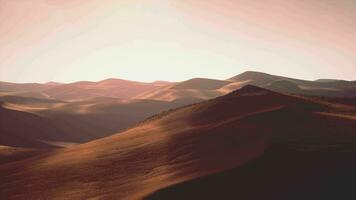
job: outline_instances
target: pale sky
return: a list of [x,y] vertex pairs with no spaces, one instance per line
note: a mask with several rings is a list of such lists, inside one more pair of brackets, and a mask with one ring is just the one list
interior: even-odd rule
[[140,0],[73,0],[69,1],[55,0],[0,0],[0,80],[14,82],[46,82],[50,81],[69,82],[84,80],[100,80],[108,78],[120,78],[141,81],[150,81],[159,80],[178,81],[198,77],[225,79],[248,70],[252,70],[305,79],[331,78],[356,80],[356,0]]

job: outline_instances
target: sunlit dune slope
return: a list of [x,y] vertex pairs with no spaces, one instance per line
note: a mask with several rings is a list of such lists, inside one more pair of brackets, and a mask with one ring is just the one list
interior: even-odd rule
[[262,156],[276,141],[295,140],[304,140],[330,138],[341,140],[346,140],[356,136],[356,124],[353,118],[356,110],[353,106],[326,102],[318,100],[280,94],[253,86],[247,86],[239,90],[218,98],[162,113],[148,119],[139,125],[120,134],[72,147],[45,154],[29,159],[0,166],[0,173],[3,180],[0,184],[1,195],[9,199],[87,199],[91,198],[102,199],[141,199],[160,189],[179,183],[231,169],[239,166],[243,166]]
[[154,90],[143,93],[136,96],[133,98],[142,99],[154,99],[158,100],[171,101],[181,99],[195,99],[198,101],[214,98],[222,95],[226,93],[219,91],[219,89],[231,83],[230,81],[226,81],[210,79],[200,78],[195,78],[189,80],[177,83],[176,84],[158,88]]
[[19,96],[27,97],[40,98],[45,98],[43,99],[51,98],[46,94],[42,92],[45,90],[58,85],[56,84],[48,84],[28,83],[18,83],[0,82],[0,96],[6,95]]
[[207,90],[211,90],[218,89],[230,83],[229,81],[216,80],[212,79],[196,78],[194,78],[177,84],[171,87],[173,89],[194,89]]
[[147,83],[118,79],[108,79],[96,82],[83,81],[66,84],[49,82],[45,84],[28,83],[22,84],[0,82],[0,96],[7,95],[59,100],[66,101],[80,101],[100,97],[134,99],[148,99],[164,101],[171,101],[185,99],[190,99],[195,102],[209,99],[224,95],[232,91],[240,88],[248,84],[264,88],[283,93],[300,94],[314,96],[339,97],[356,97],[356,81],[350,81],[327,79],[321,79],[314,81],[310,81],[278,76],[260,72],[248,71],[226,80],[219,80],[204,78],[195,78],[180,82],[174,83],[162,81]]
[[219,80],[199,78],[195,78],[165,87],[161,87],[135,96],[135,98],[144,99],[152,99],[170,101],[185,98],[193,98],[203,100],[214,98],[223,95],[247,85],[252,85],[283,93],[297,94],[315,96],[336,97],[356,97],[356,81],[330,80],[329,79],[323,80],[309,81],[273,75],[260,72],[248,71],[226,80]]
[[107,79],[102,81],[96,82],[78,82],[70,84],[56,86],[44,91],[48,95],[55,99],[66,100],[80,100],[97,97],[107,97],[126,98],[130,98],[143,92],[149,91],[162,86],[169,83],[160,82],[148,83],[144,83],[124,80],[118,79]]
[[24,83],[20,84],[7,82],[0,82],[0,91],[6,92],[7,91],[37,91],[41,90],[46,89],[53,86],[52,84],[48,84],[30,83]]
[[160,81],[150,83],[146,83],[131,81],[119,79],[107,79],[105,80],[96,82],[84,81],[77,82],[66,84],[51,82],[44,84],[32,83],[24,84],[14,83],[0,82],[0,94],[7,95],[30,97],[38,98],[51,99],[61,100],[66,101],[77,101],[84,100],[97,97],[104,97],[123,98],[127,99],[137,95],[166,85],[170,85],[172,83]]
[[356,81],[332,80],[328,79],[324,79],[313,81],[309,81],[279,76],[258,72],[249,71],[238,75],[227,80],[237,82],[243,82],[247,84],[250,84],[265,88],[279,92],[284,93],[289,93],[307,95],[315,96],[338,97],[356,97]]

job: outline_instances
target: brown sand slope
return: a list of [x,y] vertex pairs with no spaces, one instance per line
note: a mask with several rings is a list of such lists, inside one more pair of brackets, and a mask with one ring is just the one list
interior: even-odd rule
[[243,73],[223,81],[224,80],[219,80],[199,78],[192,79],[164,87],[162,87],[146,92],[140,94],[134,97],[140,99],[152,99],[170,101],[185,98],[192,98],[200,100],[205,100],[221,96],[247,85],[253,85],[271,90],[282,93],[298,94],[314,96],[337,97],[343,97],[356,98],[356,81],[330,80],[328,79],[312,81],[308,81],[280,76],[272,75],[264,73],[251,71],[248,71]]
[[83,81],[72,83],[66,84],[51,82],[45,84],[31,83],[22,84],[18,83],[14,83],[0,82],[0,95],[7,95],[29,97],[49,99],[54,99],[68,101],[76,101],[88,99],[98,97],[108,97],[123,98],[127,99],[142,93],[147,92],[152,90],[166,85],[170,85],[172,83],[160,81],[149,83],[145,83],[125,80],[119,79],[107,79],[102,81],[97,82]]
[[40,138],[51,138],[56,130],[54,128],[52,129],[49,121],[33,114],[4,108],[0,105],[0,145],[19,147],[30,147],[47,148],[52,146],[41,141]]
[[141,93],[149,91],[170,83],[163,82],[145,83],[124,80],[118,79],[107,79],[102,81],[96,82],[78,82],[70,84],[61,85],[45,90],[44,93],[50,96],[55,99],[72,101],[75,100],[80,100],[97,97],[108,97],[123,98],[127,99],[137,95]]
[[356,97],[356,81],[332,80],[328,79],[324,79],[313,81],[309,81],[291,78],[280,76],[272,75],[264,73],[251,71],[248,71],[227,80],[237,82],[242,82],[246,84],[250,84],[265,88],[279,92],[284,93],[291,93],[298,94],[315,96],[338,97]]
[[[136,96],[133,98],[140,99],[151,99],[167,101],[172,101],[180,99],[196,99],[196,101],[209,99],[226,94],[226,92],[219,91],[219,89],[231,83],[230,81],[217,80],[213,79],[198,78],[194,78],[189,80],[177,83],[173,85],[169,85],[165,87],[161,87],[154,90],[143,93]],[[227,91],[229,92],[233,90]]]
[[147,99],[166,101],[172,101],[182,99],[194,99],[195,101],[211,99],[228,93],[249,84],[283,93],[288,93],[317,96],[336,97],[356,97],[356,81],[350,81],[326,79],[322,79],[314,81],[309,81],[268,74],[259,72],[248,71],[226,80],[218,80],[203,78],[194,78],[186,81],[175,83],[160,81],[150,83],[146,83],[117,79],[108,79],[98,82],[82,81],[68,84],[54,83],[51,82],[44,84],[29,83],[23,84],[0,82],[0,95],[9,95],[61,100],[68,101],[79,101],[99,97]]
[[199,78],[195,78],[179,83],[178,83],[171,87],[173,89],[190,89],[209,90],[213,90],[218,89],[230,83],[229,81],[225,81],[212,79]]
[[50,87],[54,85],[52,84],[48,84],[30,83],[19,83],[1,82],[0,80],[0,91],[6,92],[7,91],[37,91],[49,88]]
[[355,166],[356,168],[356,149],[355,140],[338,141],[319,138],[313,141],[281,141],[272,145],[262,156],[245,165],[236,167],[229,170],[175,185],[158,191],[148,196],[145,200],[170,200],[193,199],[206,199],[210,200],[221,199],[234,200],[232,199],[253,200],[263,199],[272,200],[314,200],[318,199],[329,200],[340,199],[351,200],[356,198],[353,183],[356,177]]
[[40,154],[44,152],[38,149],[24,148],[14,147],[4,146],[0,145],[0,165],[3,164],[20,160],[29,158]]
[[5,95],[21,96],[28,97],[38,98],[42,98],[46,99],[50,97],[42,92],[43,91],[52,87],[54,87],[58,85],[56,84],[48,84],[28,83],[17,83],[1,82],[0,80],[0,96]]
[[29,159],[0,166],[1,181],[0,186],[1,195],[8,199],[87,199],[91,198],[100,199],[141,199],[155,191],[176,184],[248,164],[260,157],[277,141],[310,141],[322,139],[332,139],[331,141],[348,141],[356,135],[355,108],[349,105],[325,103],[319,100],[313,100],[280,94],[252,86],[248,86],[226,96],[161,114],[151,118],[141,125],[116,135],[88,143],[42,155]]
[[166,102],[151,100],[124,100],[113,98],[97,98],[79,102],[65,102],[50,100],[11,96],[4,96],[0,98],[4,102],[0,107],[0,145],[17,147],[38,148],[44,148],[56,146],[66,146],[78,143],[81,143],[100,138],[119,132],[141,121],[150,116],[165,110],[178,107],[191,102],[182,101]]

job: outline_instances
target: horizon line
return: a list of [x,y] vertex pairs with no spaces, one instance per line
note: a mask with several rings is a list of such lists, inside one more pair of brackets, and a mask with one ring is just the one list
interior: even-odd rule
[[230,76],[227,78],[223,79],[208,77],[193,77],[186,79],[172,81],[174,80],[167,80],[161,79],[150,81],[142,81],[130,79],[115,77],[110,77],[102,79],[94,80],[85,80],[65,81],[60,81],[52,80],[41,82],[15,82],[4,80],[0,80],[0,82],[6,83],[21,84],[48,84],[52,83],[63,84],[70,84],[82,82],[91,82],[95,83],[100,82],[107,80],[113,79],[116,80],[128,81],[148,84],[158,82],[166,82],[175,83],[187,81],[193,79],[197,79],[201,78],[201,79],[222,80],[227,80],[235,76],[237,76],[241,74],[249,72],[265,74],[275,76],[279,76],[287,78],[303,80],[308,81],[329,80],[346,81],[353,82],[351,81],[356,81],[356,80],[343,79],[335,78],[330,78],[324,77],[326,78],[308,79],[292,77],[285,75],[280,75],[259,71],[248,70],[235,75]]

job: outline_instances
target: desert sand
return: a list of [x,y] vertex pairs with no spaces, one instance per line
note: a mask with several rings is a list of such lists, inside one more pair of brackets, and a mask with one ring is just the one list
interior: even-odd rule
[[[294,185],[283,185],[283,180],[290,179],[304,185],[310,180],[304,178],[315,169],[322,169],[323,163],[328,164],[324,171],[332,173],[336,177],[346,171],[350,165],[333,166],[342,163],[354,163],[356,127],[355,119],[356,107],[349,103],[343,103],[342,100],[328,101],[324,99],[282,94],[249,85],[224,96],[161,113],[152,117],[132,128],[112,136],[67,148],[44,153],[27,159],[0,165],[1,182],[0,187],[0,194],[8,199],[139,199],[147,198],[173,199],[178,191],[184,191],[180,194],[188,199],[191,190],[224,197],[224,193],[252,199],[258,190],[272,198],[277,190],[263,190],[273,185],[263,186],[272,178],[269,174],[277,173],[276,180],[284,190],[280,194],[289,190],[298,192]],[[224,180],[237,181],[237,186],[223,184]],[[278,165],[280,159],[285,159],[285,165]],[[202,188],[210,188],[212,192],[199,190]],[[338,160],[338,153],[341,153],[342,161]],[[286,169],[279,174],[277,169]],[[237,187],[245,182],[245,187]],[[174,187],[166,192],[166,187]],[[201,183],[209,186],[199,187]],[[236,177],[236,180],[228,177]]]

